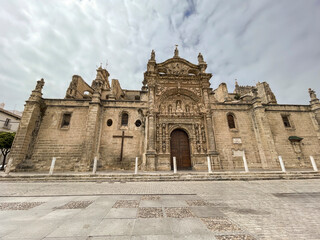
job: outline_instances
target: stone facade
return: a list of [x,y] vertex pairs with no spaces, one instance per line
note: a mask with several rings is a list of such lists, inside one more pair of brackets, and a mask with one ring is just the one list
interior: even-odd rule
[[[234,93],[229,93],[225,82],[213,91],[210,87],[211,74],[206,72],[207,65],[200,53],[198,57],[198,64],[193,64],[180,57],[176,47],[173,57],[161,63],[156,62],[155,54],[153,50],[147,65],[141,90],[128,90],[122,89],[118,80],[112,79],[110,86],[108,70],[99,67],[95,79],[90,86],[79,76],[74,76],[66,93],[65,99],[46,99],[42,97],[43,79],[38,82],[26,105],[12,150],[13,163],[12,171],[45,171],[49,169],[52,157],[57,157],[55,171],[91,171],[94,157],[98,157],[98,171],[108,170],[133,169],[135,156],[139,158],[139,166],[141,170],[153,171],[162,170],[172,170],[172,158],[177,156],[178,168],[182,168],[187,160],[192,170],[207,170],[207,157],[210,157],[213,170],[224,170],[243,169],[242,155],[244,152],[250,169],[280,169],[277,156],[282,156],[287,168],[311,169],[309,156],[312,155],[320,165],[320,104],[313,90],[309,89],[311,100],[309,105],[278,105],[275,97],[266,81],[255,86],[239,86],[237,81]],[[184,140],[173,136],[187,136]]]

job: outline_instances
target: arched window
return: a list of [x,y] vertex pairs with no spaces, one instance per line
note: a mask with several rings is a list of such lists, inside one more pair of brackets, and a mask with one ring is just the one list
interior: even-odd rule
[[236,128],[234,117],[232,114],[228,114],[227,117],[228,125],[230,129],[232,129]]
[[128,124],[128,114],[127,113],[123,113],[121,119],[121,125],[123,126],[127,126]]

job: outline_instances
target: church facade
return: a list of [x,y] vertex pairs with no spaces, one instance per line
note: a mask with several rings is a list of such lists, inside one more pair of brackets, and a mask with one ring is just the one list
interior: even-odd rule
[[80,76],[74,75],[64,99],[48,99],[42,97],[43,79],[38,82],[26,104],[18,131],[12,149],[12,160],[11,171],[48,171],[52,158],[57,157],[55,171],[92,171],[94,157],[98,158],[98,171],[126,169],[134,169],[135,157],[139,158],[139,169],[149,171],[170,171],[173,167],[173,157],[176,157],[178,169],[195,170],[207,170],[207,157],[211,158],[212,170],[226,170],[243,169],[243,155],[247,160],[249,169],[261,169],[280,170],[278,156],[282,156],[286,167],[294,169],[311,169],[309,156],[313,156],[320,165],[320,103],[313,90],[309,89],[310,105],[288,105],[278,104],[275,96],[266,82],[259,83],[254,86],[240,86],[236,83],[234,93],[229,93],[225,83],[221,83],[217,89],[210,88],[211,73],[206,72],[207,65],[200,53],[198,57],[198,64],[194,64],[180,57],[176,47],[173,58],[157,64],[153,50],[147,65],[141,90],[126,90],[121,88],[118,80],[109,81],[109,72],[99,66],[95,80],[89,86]]

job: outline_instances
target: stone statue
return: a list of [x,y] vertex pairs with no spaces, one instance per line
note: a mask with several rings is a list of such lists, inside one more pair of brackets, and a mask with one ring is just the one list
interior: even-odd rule
[[172,114],[172,106],[170,104],[168,107],[168,114]]
[[199,53],[198,58],[198,60],[199,64],[203,62],[204,62],[204,61],[203,57],[201,53]]
[[308,89],[311,100],[317,99],[317,97],[315,93],[315,91],[310,88]]
[[179,57],[178,45],[177,44],[174,52],[174,57]]
[[153,50],[152,49],[151,56],[150,60],[155,61],[155,51]]
[[179,100],[177,100],[176,105],[176,113],[182,113],[183,111],[181,107],[181,101]]
[[42,77],[41,80],[38,80],[35,88],[35,91],[41,92],[44,85],[44,80]]

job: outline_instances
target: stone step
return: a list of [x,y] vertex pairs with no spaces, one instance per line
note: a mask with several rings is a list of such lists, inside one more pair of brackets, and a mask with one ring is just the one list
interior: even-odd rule
[[307,171],[301,172],[288,172],[284,173],[280,172],[269,172],[264,172],[217,172],[211,173],[201,172],[187,172],[174,174],[172,173],[159,173],[155,172],[151,173],[140,173],[136,175],[131,173],[99,173],[94,175],[89,173],[85,173],[77,174],[73,173],[69,174],[61,173],[56,173],[52,175],[33,173],[25,173],[21,174],[17,173],[13,173],[7,176],[3,174],[1,176],[0,181],[97,181],[120,182],[133,182],[156,181],[210,181],[233,180],[244,180],[242,181],[255,180],[296,179],[320,179],[320,173],[318,172]]

